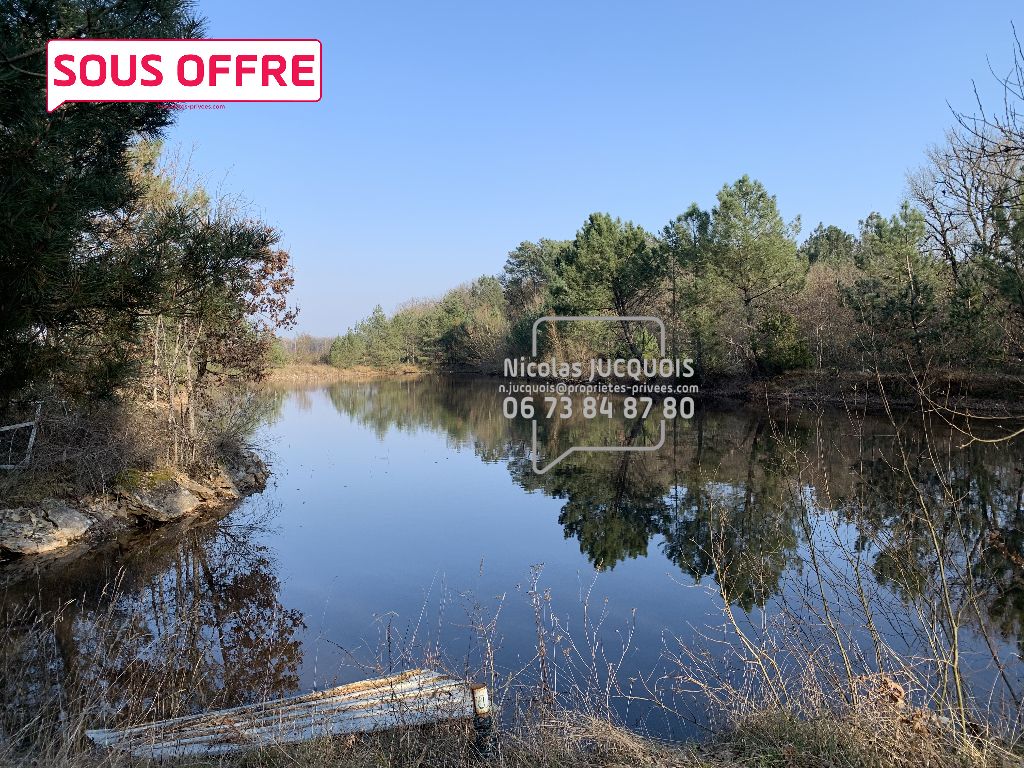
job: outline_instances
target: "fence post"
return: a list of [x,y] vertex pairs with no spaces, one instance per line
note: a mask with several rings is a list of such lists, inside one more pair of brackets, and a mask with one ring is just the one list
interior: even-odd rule
[[492,716],[488,689],[485,684],[476,684],[471,686],[474,709],[475,751],[480,758],[492,758],[494,751],[494,725]]

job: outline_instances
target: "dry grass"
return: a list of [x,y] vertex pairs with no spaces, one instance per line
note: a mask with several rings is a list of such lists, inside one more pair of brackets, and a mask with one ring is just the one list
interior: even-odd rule
[[30,761],[0,757],[0,765],[12,768],[69,768],[74,765],[89,768],[117,768],[142,765],[173,765],[182,767],[265,768],[284,768],[288,766],[308,766],[312,768],[409,768],[413,765],[458,768],[487,765],[496,768],[531,768],[543,766],[566,766],[572,768],[654,768],[660,766],[731,768],[732,764],[702,753],[693,747],[660,745],[605,722],[569,716],[535,723],[528,730],[503,730],[492,756],[483,757],[474,749],[474,734],[471,726],[462,722],[403,729],[368,735],[317,739],[303,744],[267,747],[239,754],[204,758],[187,758],[161,763],[133,758],[122,754],[58,749],[36,754]]
[[[581,768],[692,766],[699,768],[775,767],[908,768],[912,766],[983,768],[1020,765],[1010,750],[978,735],[968,740],[929,710],[909,705],[901,685],[886,676],[860,680],[860,696],[852,703],[836,702],[816,683],[817,675],[797,676],[786,700],[752,697],[750,688],[738,689],[718,705],[726,715],[718,734],[707,743],[664,744],[620,726],[607,708],[585,703],[600,700],[605,692],[551,691],[538,674],[533,682],[498,683],[495,700],[516,703],[500,709],[504,718],[495,735],[493,755],[483,759],[476,750],[472,723],[453,722],[366,735],[322,738],[298,745],[270,746],[234,755],[174,760],[171,765],[270,768],[297,766],[346,768],[491,765],[500,768],[563,766]],[[31,605],[6,610],[0,629],[0,764],[14,768],[115,768],[156,763],[93,748],[83,735],[87,727],[133,724],[225,705],[207,684],[209,662],[201,646],[203,617],[187,612],[153,619],[142,604],[118,601],[116,584],[108,586],[109,608],[75,629],[72,611],[40,612]],[[70,642],[85,645],[90,662],[80,669],[61,651]],[[551,621],[535,582],[532,586],[543,626]],[[552,642],[549,631],[541,626],[538,648]],[[173,627],[153,644],[153,626]],[[743,654],[742,648],[726,648],[726,654]],[[398,662],[406,663],[405,650],[398,650]],[[138,658],[134,654],[142,647],[151,649]]]
[[160,417],[149,409],[130,401],[113,399],[81,405],[53,397],[43,402],[31,464],[26,468],[0,471],[0,503],[9,505],[30,504],[47,496],[68,498],[98,495],[108,491],[116,478],[132,469],[149,470],[157,467],[164,457],[166,441]]
[[[28,466],[0,471],[0,507],[30,506],[47,497],[80,500],[101,496],[118,486],[157,481],[178,471],[203,470],[233,457],[250,445],[251,436],[266,417],[269,402],[257,392],[245,389],[225,387],[197,403],[198,426],[191,442],[195,449],[193,459],[173,461],[173,437],[164,407],[128,391],[106,400],[75,402],[53,394],[42,400],[37,436]],[[0,411],[0,424],[16,423],[26,418],[25,409],[15,410]],[[25,447],[19,444],[15,460],[25,456]],[[27,440],[29,429],[20,431],[18,439]]]
[[[785,713],[762,713],[715,741],[704,744],[661,744],[604,720],[570,712],[561,712],[500,730],[492,756],[482,757],[475,749],[472,725],[458,722],[355,736],[322,738],[298,745],[270,746],[238,754],[203,758],[183,758],[159,765],[236,768],[281,768],[304,765],[313,768],[407,768],[414,765],[458,768],[487,765],[496,768],[533,768],[561,766],[568,768],[636,768],[674,767],[701,768],[818,768],[909,768],[920,765],[935,768],[998,768],[1020,765],[1019,758],[989,750],[951,751],[928,735],[909,726],[894,729],[892,722],[823,719],[815,721],[798,720]],[[9,754],[0,757],[0,765],[12,768],[68,768],[72,766],[111,768],[158,764],[114,752],[104,753],[73,742],[52,742],[50,747],[21,758]]]
[[1003,745],[980,735],[965,742],[955,730],[927,710],[896,706],[886,697],[875,701],[862,700],[855,706],[825,707],[814,713],[804,710],[798,714],[791,708],[751,710],[741,717],[715,742],[705,748],[705,755],[718,763],[784,767],[807,766],[833,766],[837,768],[912,768],[916,766],[930,766],[934,768],[993,768],[1020,764],[1020,756]]
[[424,374],[422,369],[414,365],[403,364],[390,369],[380,369],[367,366],[356,366],[349,368],[341,368],[324,364],[291,364],[272,369],[263,381],[269,385],[313,383],[327,383],[347,381],[362,381],[380,378],[413,378]]

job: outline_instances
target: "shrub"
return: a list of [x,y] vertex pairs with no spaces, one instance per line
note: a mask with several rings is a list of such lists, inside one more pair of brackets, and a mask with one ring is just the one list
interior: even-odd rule
[[812,356],[800,334],[797,322],[793,316],[785,312],[777,311],[769,314],[760,321],[755,330],[753,346],[756,366],[759,373],[773,375],[787,371],[808,368],[813,364]]

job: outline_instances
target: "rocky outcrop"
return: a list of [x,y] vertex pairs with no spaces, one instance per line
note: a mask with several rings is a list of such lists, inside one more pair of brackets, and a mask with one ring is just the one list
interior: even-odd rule
[[0,548],[15,554],[40,554],[59,549],[84,535],[97,521],[91,516],[83,513],[55,499],[47,499],[34,508],[23,507],[0,510]]
[[61,500],[47,499],[34,506],[0,509],[0,555],[32,555],[49,553],[89,536],[101,537],[104,531],[111,532],[134,524],[161,525],[205,512],[222,509],[244,497],[264,490],[270,471],[256,453],[247,451],[220,465],[191,476],[179,472],[169,476],[147,476],[134,488],[118,487],[108,496],[85,500],[73,505]]
[[196,512],[203,504],[203,500],[177,477],[150,489],[138,490],[122,496],[125,507],[130,514],[154,523],[166,523]]
[[233,486],[236,492],[244,496],[263,491],[270,475],[270,471],[259,455],[251,451],[240,454],[226,464],[224,471],[225,477]]

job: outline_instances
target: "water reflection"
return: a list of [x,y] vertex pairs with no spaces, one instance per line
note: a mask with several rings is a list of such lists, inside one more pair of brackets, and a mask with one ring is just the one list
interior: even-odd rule
[[[801,568],[806,542],[806,515],[830,512],[857,534],[854,547],[866,556],[878,583],[896,588],[906,601],[921,597],[943,568],[971,582],[954,585],[964,599],[980,603],[974,620],[993,623],[1004,637],[1019,640],[1024,606],[1024,446],[1018,443],[961,447],[964,437],[941,423],[922,425],[920,415],[908,414],[895,420],[838,412],[771,412],[755,409],[699,409],[693,420],[669,422],[666,447],[655,453],[579,453],[540,476],[531,470],[529,422],[503,419],[497,382],[434,380],[337,384],[328,390],[334,408],[385,437],[391,428],[407,432],[424,428],[445,433],[454,445],[470,447],[485,462],[505,462],[512,479],[523,488],[563,500],[558,522],[597,569],[611,569],[625,559],[644,557],[656,541],[665,556],[695,581],[711,576],[731,599],[747,610],[782,592],[782,575]],[[652,423],[623,424],[602,418],[588,420],[577,414],[572,420],[541,425],[542,453],[553,457],[570,445],[630,445],[658,430]]]
[[[230,520],[209,521],[190,529],[173,528],[126,538],[43,579],[9,587],[2,604],[7,626],[24,626],[27,634],[6,650],[23,653],[12,665],[31,686],[6,686],[7,707],[30,715],[42,702],[37,699],[56,686],[91,697],[101,713],[127,718],[165,717],[221,706],[231,706],[295,692],[299,685],[298,670],[302,661],[301,631],[306,627],[301,611],[284,607],[279,600],[280,585],[271,551],[255,540],[263,521],[240,515]],[[5,657],[10,675],[12,658]]]
[[[618,596],[627,610],[643,602],[646,623],[625,673],[648,672],[662,655],[662,629],[682,635],[685,625],[705,622],[716,601],[683,599],[658,569],[633,568],[642,562],[669,562],[676,582],[710,584],[715,597],[749,612],[773,602],[797,606],[824,627],[846,622],[850,634],[867,633],[864,610],[887,645],[925,627],[952,639],[971,631],[959,650],[995,667],[1010,698],[1017,704],[1019,681],[1006,646],[1024,649],[1024,448],[1019,444],[961,446],[963,436],[910,414],[895,420],[839,412],[700,407],[692,420],[668,422],[665,447],[656,452],[576,453],[541,476],[531,468],[532,424],[504,418],[497,381],[427,379],[336,384],[332,387],[263,392],[268,436],[281,435],[275,470],[280,486],[222,520],[135,536],[57,573],[7,589],[0,611],[38,611],[74,601],[42,643],[25,643],[20,664],[37,684],[21,687],[8,705],[30,713],[33,696],[68,679],[101,696],[109,712],[131,703],[149,717],[280,696],[328,683],[348,651],[329,658],[332,648],[359,646],[375,616],[413,616],[415,645],[432,646],[458,669],[465,635],[446,628],[424,641],[425,592],[443,567],[461,591],[487,551],[490,579],[477,582],[485,596],[507,592],[531,564],[545,559],[557,590],[573,592],[578,586],[576,546],[588,564],[618,581]],[[658,423],[577,417],[539,428],[542,455],[554,457],[572,445],[650,445],[658,439]],[[533,651],[532,608],[506,605],[507,662],[520,668]],[[442,467],[456,453],[487,472]],[[316,637],[306,626],[309,615],[321,616]],[[554,547],[559,527],[572,552]],[[547,516],[526,517],[525,507]]]

